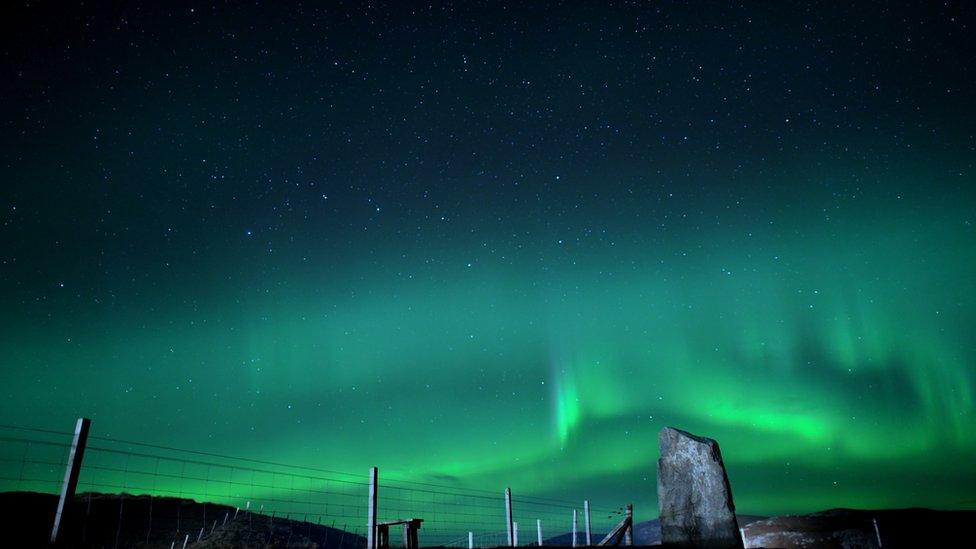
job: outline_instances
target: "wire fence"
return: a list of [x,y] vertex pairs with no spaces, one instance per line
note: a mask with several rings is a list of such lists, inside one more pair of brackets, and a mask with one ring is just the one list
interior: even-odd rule
[[4,426],[0,430],[0,487],[5,491],[15,490],[48,493],[56,492],[60,487],[67,461],[67,452],[70,446],[72,433],[49,430]]
[[[366,470],[354,474],[98,436],[90,433],[64,537],[85,544],[122,547],[139,543],[178,547],[213,544],[316,544],[321,547],[366,548],[369,479]],[[508,545],[504,488],[489,490],[400,479],[386,480],[380,475],[376,518],[379,523],[423,518],[418,540],[423,546],[494,547]],[[53,495],[59,493],[64,477],[73,433],[0,424],[0,492],[34,492]],[[579,545],[584,543],[583,503],[519,495],[511,497],[518,546],[538,545],[540,528],[544,545],[569,545],[574,510],[579,511]],[[623,518],[623,508],[589,504],[593,544]],[[389,539],[391,547],[404,545],[394,526]]]

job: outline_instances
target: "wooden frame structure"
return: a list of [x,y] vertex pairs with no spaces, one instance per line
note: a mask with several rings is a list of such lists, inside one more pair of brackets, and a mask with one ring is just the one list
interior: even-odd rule
[[403,525],[403,547],[406,549],[419,549],[418,531],[424,519],[412,518],[410,519],[383,522],[377,524],[377,549],[388,549],[390,545],[389,531],[391,526]]

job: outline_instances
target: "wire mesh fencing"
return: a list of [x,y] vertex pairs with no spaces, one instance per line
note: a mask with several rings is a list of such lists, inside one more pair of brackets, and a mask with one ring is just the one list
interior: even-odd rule
[[[348,473],[105,437],[93,433],[88,436],[74,498],[61,535],[80,544],[120,547],[139,544],[184,547],[215,545],[276,545],[365,548],[367,544],[368,472]],[[418,540],[422,546],[493,547],[509,545],[504,488],[488,490],[402,479],[386,479],[379,475],[376,522],[389,528],[388,545],[396,547],[410,543],[399,531],[404,520],[422,519]],[[34,492],[48,496],[40,511],[47,513],[62,487],[73,433],[0,424],[0,492]],[[574,509],[578,515],[579,545],[585,545],[585,520],[582,503],[514,494],[512,498],[512,520],[516,545],[570,545]],[[622,517],[622,508],[590,505],[592,541],[595,545]]]
[[[423,544],[434,546],[469,547],[497,547],[509,545],[507,525],[507,513],[503,490],[492,491],[401,480],[384,480],[381,476],[378,500],[378,522],[420,518],[424,520],[421,530]],[[540,532],[543,545],[571,545],[573,510],[577,511],[580,546],[584,544],[583,502],[575,503],[560,500],[513,495],[512,500],[512,515],[515,544],[521,546],[534,546],[539,544]],[[606,507],[591,507],[591,528],[597,543],[621,518],[617,510]],[[391,546],[403,544],[395,541],[391,534]]]
[[21,491],[28,492],[53,493],[59,491],[67,461],[67,452],[70,445],[71,433],[53,430],[27,428],[12,426],[0,426],[0,491],[5,492]]

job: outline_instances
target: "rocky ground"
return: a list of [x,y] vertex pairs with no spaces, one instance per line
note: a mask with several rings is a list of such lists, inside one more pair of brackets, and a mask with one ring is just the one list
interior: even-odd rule
[[769,547],[800,548],[851,548],[948,547],[970,545],[965,540],[971,537],[971,526],[976,520],[976,511],[939,511],[924,509],[866,510],[833,509],[827,511],[797,516],[781,516],[753,522],[744,527],[747,548]]

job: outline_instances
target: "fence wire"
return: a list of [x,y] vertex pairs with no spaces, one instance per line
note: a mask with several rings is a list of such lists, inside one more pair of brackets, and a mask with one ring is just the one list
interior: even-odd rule
[[[348,473],[103,437],[93,433],[89,436],[78,482],[77,493],[64,535],[86,545],[127,546],[139,543],[193,547],[197,543],[315,545],[324,547],[361,548],[366,547],[368,472]],[[401,479],[385,479],[380,472],[376,521],[380,523],[422,518],[419,539],[422,546],[495,547],[508,545],[504,488],[487,490]],[[73,433],[0,424],[0,492],[31,492],[54,495],[60,492]],[[579,544],[585,543],[582,501],[572,502],[514,494],[511,502],[519,546],[538,546],[540,526],[544,545],[569,545],[574,509],[578,512]],[[623,518],[623,509],[590,503],[593,544]],[[390,526],[390,546],[402,546],[401,525]]]

